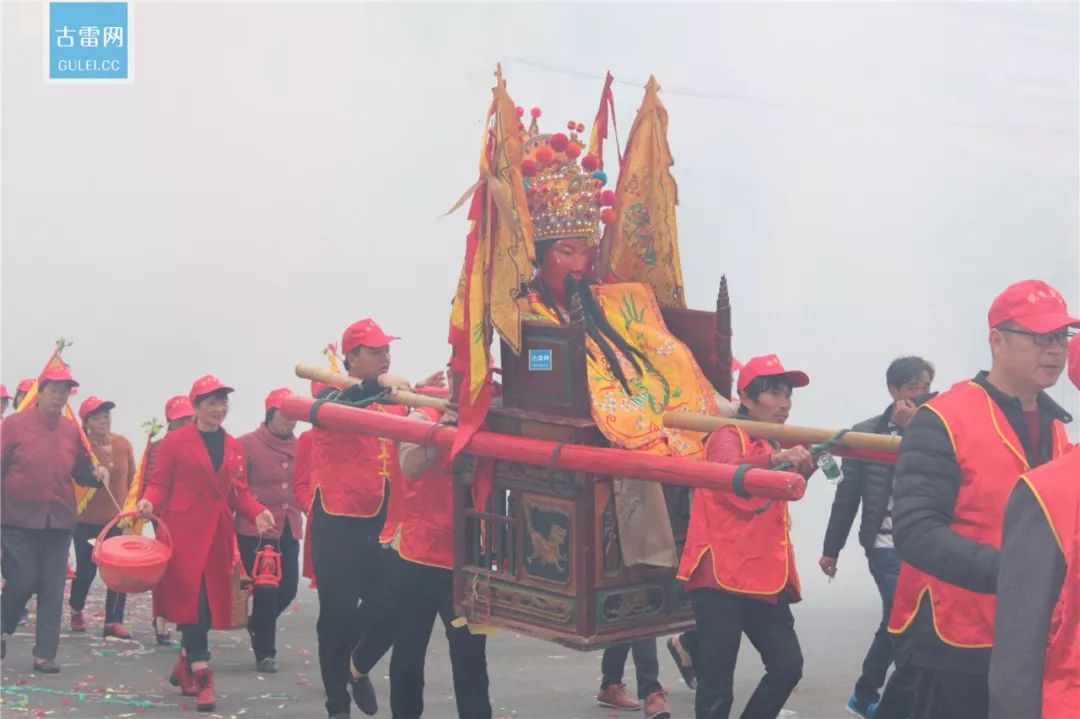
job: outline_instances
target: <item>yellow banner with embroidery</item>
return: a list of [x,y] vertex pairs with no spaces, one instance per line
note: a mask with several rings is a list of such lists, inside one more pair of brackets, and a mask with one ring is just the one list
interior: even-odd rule
[[616,219],[606,227],[601,246],[601,277],[611,277],[618,282],[642,282],[651,286],[662,306],[686,307],[676,224],[677,186],[670,170],[674,163],[667,140],[668,115],[659,98],[659,84],[650,76],[643,101],[636,115],[622,160],[616,190]]

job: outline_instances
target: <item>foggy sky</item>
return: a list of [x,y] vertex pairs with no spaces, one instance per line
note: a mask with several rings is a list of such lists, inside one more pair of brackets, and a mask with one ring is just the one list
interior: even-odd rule
[[[257,426],[265,394],[274,387],[307,388],[290,373],[296,361],[323,361],[319,350],[353,320],[370,315],[404,340],[394,346],[394,370],[418,378],[445,365],[449,303],[464,250],[465,213],[439,218],[475,179],[482,125],[498,60],[517,104],[542,107],[541,128],[553,132],[571,119],[592,125],[605,69],[614,72],[618,130],[624,142],[650,72],[663,86],[679,193],[680,244],[690,307],[709,308],[723,272],[731,287],[737,358],[776,352],[788,366],[807,370],[813,383],[796,394],[792,423],[847,427],[885,407],[884,367],[898,354],[919,353],[937,364],[939,389],[988,366],[986,311],[994,295],[1009,282],[1034,276],[1051,282],[1078,312],[1078,37],[1076,4],[434,5],[137,3],[133,85],[79,87],[44,83],[42,11],[37,3],[3,3],[2,378],[8,388],[38,372],[58,336],[76,341],[64,354],[87,394],[115,400],[114,427],[140,446],[139,421],[162,416],[163,401],[208,372],[237,387],[227,428],[237,435]],[[795,516],[805,574],[815,561],[831,490],[815,487]],[[1079,416],[1078,394],[1062,379],[1052,395]],[[614,134],[606,152],[609,171],[616,167]]]

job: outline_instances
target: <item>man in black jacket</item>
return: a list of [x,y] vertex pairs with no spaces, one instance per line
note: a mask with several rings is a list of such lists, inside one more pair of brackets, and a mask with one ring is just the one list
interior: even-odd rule
[[[843,478],[836,491],[819,566],[830,578],[836,575],[839,554],[846,542],[856,514],[861,503],[862,515],[858,536],[882,600],[883,616],[862,665],[862,671],[846,707],[850,714],[867,719],[906,719],[911,713],[914,689],[909,653],[886,630],[900,568],[900,560],[894,547],[892,532],[892,505],[893,465],[845,458],[843,462]],[[920,357],[908,356],[895,359],[886,370],[886,384],[893,401],[881,414],[854,425],[853,431],[882,434],[901,435],[917,409],[917,402],[928,395],[935,373],[933,365]],[[886,686],[885,678],[892,664],[897,667]]]
[[989,311],[991,370],[956,385],[918,410],[905,433],[895,471],[893,516],[896,545],[903,561],[889,626],[890,631],[911,637],[916,681],[913,719],[985,719],[988,714],[988,668],[992,643],[1000,544],[1006,504],[1017,476],[1058,456],[1069,446],[1063,425],[1072,418],[1043,391],[1055,384],[1064,368],[1069,328],[1080,326],[1080,320],[1069,316],[1063,297],[1043,281],[1025,280],[1009,287],[996,298]]

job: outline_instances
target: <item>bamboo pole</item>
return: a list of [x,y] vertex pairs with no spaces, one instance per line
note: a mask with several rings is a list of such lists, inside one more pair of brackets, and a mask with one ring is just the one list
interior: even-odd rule
[[[339,387],[348,387],[360,384],[361,380],[344,374],[333,372],[325,367],[308,363],[298,363],[295,368],[295,375],[303,379],[312,380]],[[421,394],[405,390],[395,389],[387,396],[387,401],[396,404],[414,407],[428,407],[437,409],[444,412],[450,409],[450,403],[445,399]]]
[[[664,427],[701,432],[711,432],[725,426],[736,426],[754,438],[774,440],[787,445],[803,444],[808,445],[822,443],[835,437],[838,430],[805,427],[683,412],[666,413],[663,419]],[[836,443],[837,447],[891,454],[895,455],[899,451],[900,436],[858,432],[847,432]]]

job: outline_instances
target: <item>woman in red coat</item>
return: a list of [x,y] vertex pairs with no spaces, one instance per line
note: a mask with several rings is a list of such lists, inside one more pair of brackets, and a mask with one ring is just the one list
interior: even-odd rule
[[173,554],[161,583],[153,591],[154,614],[180,625],[183,649],[170,679],[186,694],[195,696],[199,711],[212,711],[215,705],[213,675],[209,667],[208,630],[230,628],[232,593],[231,578],[235,549],[234,512],[253,520],[259,532],[274,528],[273,516],[250,493],[246,477],[246,463],[240,443],[221,428],[228,411],[228,394],[234,390],[210,375],[197,380],[189,393],[195,410],[195,422],[166,435],[156,453],[153,470],[144,498],[136,505],[143,516],[148,517],[155,509],[174,538]]

